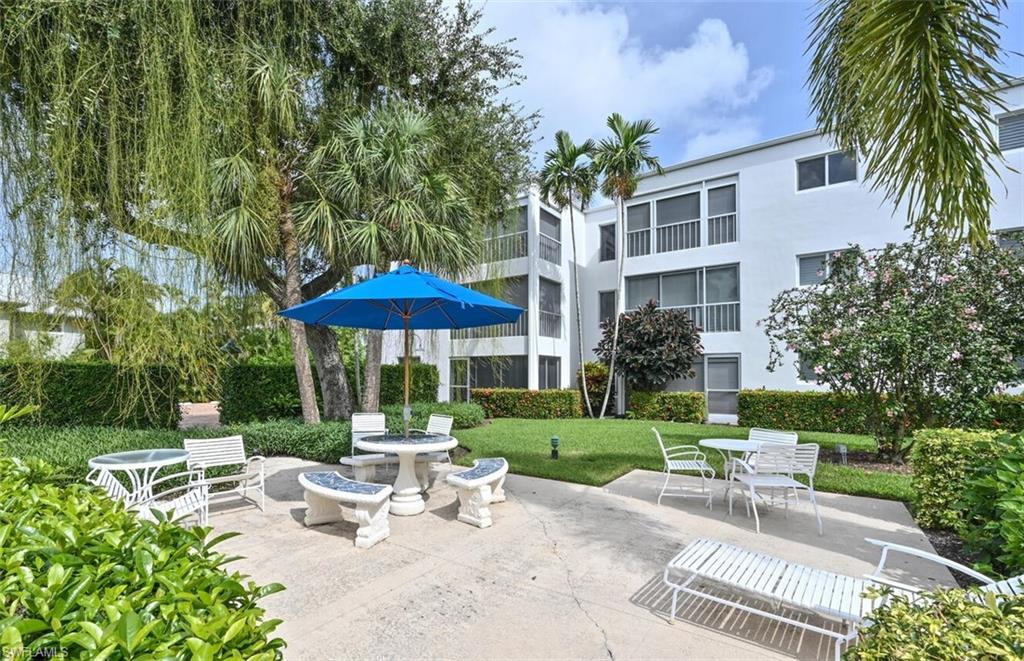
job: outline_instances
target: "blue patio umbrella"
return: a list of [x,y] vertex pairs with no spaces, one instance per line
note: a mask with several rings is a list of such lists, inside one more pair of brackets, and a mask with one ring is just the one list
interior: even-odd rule
[[405,421],[408,434],[410,375],[411,330],[440,329],[456,329],[515,322],[523,312],[522,308],[448,281],[428,272],[420,271],[406,263],[397,269],[281,311],[280,315],[310,324],[386,330],[403,330],[405,351]]

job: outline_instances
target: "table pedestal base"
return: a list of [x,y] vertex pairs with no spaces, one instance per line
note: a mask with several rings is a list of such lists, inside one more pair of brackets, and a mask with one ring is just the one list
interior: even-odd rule
[[407,452],[399,454],[399,470],[391,500],[390,513],[399,516],[409,516],[421,514],[426,508],[421,494],[422,486],[416,472],[416,453]]

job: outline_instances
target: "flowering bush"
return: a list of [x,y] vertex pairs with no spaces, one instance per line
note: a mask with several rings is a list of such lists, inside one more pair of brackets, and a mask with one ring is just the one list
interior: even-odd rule
[[899,449],[913,420],[941,420],[950,425],[967,426],[991,415],[987,397],[1021,381],[1021,368],[1016,359],[1024,354],[1024,262],[1018,253],[996,247],[974,250],[931,242],[891,244],[880,250],[866,251],[857,247],[833,254],[829,276],[819,285],[785,290],[771,304],[769,316],[761,322],[771,343],[770,371],[802,359],[811,365],[818,381],[835,392],[854,392],[865,398],[869,428],[879,440],[879,447],[886,453]]
[[[632,312],[623,313],[619,323],[619,338],[617,348],[616,369],[632,387],[645,390],[660,390],[670,381],[685,376],[692,376],[692,362],[703,353],[699,331],[685,311],[678,309],[661,309],[653,299]],[[601,323],[602,337],[594,352],[605,362],[610,362],[615,325],[611,319]]]

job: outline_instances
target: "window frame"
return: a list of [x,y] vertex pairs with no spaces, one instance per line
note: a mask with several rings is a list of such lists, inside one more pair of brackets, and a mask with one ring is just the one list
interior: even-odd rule
[[[607,320],[614,320],[616,307],[615,302],[616,290],[610,290],[598,291],[598,318],[599,324]],[[606,295],[611,295],[612,305],[612,315],[609,317],[602,316],[602,297]]]
[[1012,151],[1020,149],[1024,149],[1024,137],[1021,138],[1021,143],[1015,146],[1004,147],[1002,135],[1003,127],[1002,125],[1004,121],[1019,121],[1024,123],[1024,106],[1001,114],[996,117],[997,143],[1001,152]]
[[[599,225],[599,262],[616,261],[617,246],[616,243],[617,238],[616,223],[612,222]],[[611,257],[605,257],[605,231],[611,229]]]
[[[561,356],[538,355],[538,389],[541,390],[555,389],[553,390],[561,389],[560,377],[561,373]],[[551,362],[553,361],[555,380],[555,385],[551,385],[547,378],[548,370],[552,367]]]
[[[794,187],[796,193],[804,193],[821,189],[858,183],[860,179],[860,168],[856,153],[850,154],[841,150],[833,150],[828,152],[811,155],[795,159],[794,164]],[[832,183],[830,179],[830,167],[829,162],[831,157],[839,154],[845,154],[850,157],[854,165],[854,178],[838,182]],[[800,188],[799,165],[819,159],[823,160],[823,183],[817,186]]]
[[832,250],[818,251],[807,253],[797,254],[795,263],[797,287],[810,287],[822,284],[821,282],[811,283],[805,284],[800,281],[800,276],[801,272],[800,263],[802,259],[823,256],[824,260],[825,273],[822,280],[827,278],[831,272],[832,263],[835,258],[833,254],[844,252],[850,248],[843,248]]

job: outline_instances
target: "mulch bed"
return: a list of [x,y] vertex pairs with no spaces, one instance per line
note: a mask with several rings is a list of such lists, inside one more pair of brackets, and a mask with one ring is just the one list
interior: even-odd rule
[[[955,532],[943,530],[923,529],[924,532],[938,555],[970,567],[975,562],[976,558],[965,551],[962,539]],[[953,576],[961,587],[968,587],[980,584],[977,580],[954,571]]]
[[[873,452],[857,451],[848,453],[846,465],[868,470],[905,475],[909,475],[913,472],[911,466],[904,462],[894,462],[881,459]],[[842,464],[842,459],[838,452],[832,451],[823,454],[819,457],[821,461],[834,464]]]

